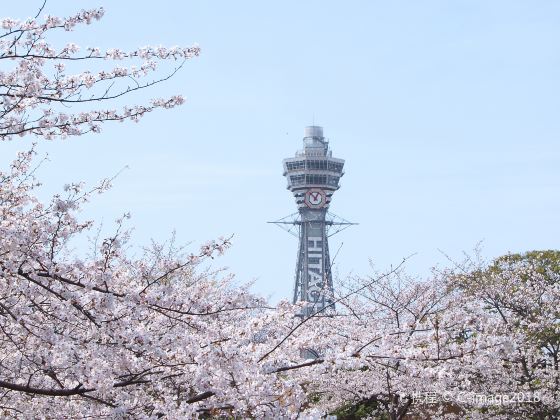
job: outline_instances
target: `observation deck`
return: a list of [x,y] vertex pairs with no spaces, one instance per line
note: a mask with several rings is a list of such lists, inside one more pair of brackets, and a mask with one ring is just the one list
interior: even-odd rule
[[332,195],[340,186],[340,179],[344,174],[344,159],[332,158],[332,153],[329,149],[328,142],[323,135],[323,129],[319,126],[309,126],[304,129],[303,149],[295,153],[295,157],[289,158],[283,160],[284,171],[283,175],[287,177],[287,187],[294,195],[299,208],[305,206],[304,199],[305,192],[314,189],[324,191],[326,198],[326,204],[323,208],[327,208],[331,200]]

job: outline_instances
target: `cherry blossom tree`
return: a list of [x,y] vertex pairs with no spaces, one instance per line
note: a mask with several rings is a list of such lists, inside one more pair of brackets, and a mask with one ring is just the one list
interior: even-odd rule
[[477,353],[476,341],[463,341],[462,336],[467,329],[476,328],[477,321],[464,310],[454,307],[461,301],[458,295],[445,286],[443,277],[423,281],[407,276],[400,268],[384,274],[378,274],[370,278],[357,278],[347,284],[347,294],[337,303],[343,307],[335,316],[317,319],[316,334],[307,333],[309,342],[314,342],[322,357],[313,360],[318,373],[308,384],[308,392],[315,397],[315,405],[325,413],[333,412],[345,416],[359,408],[363,415],[392,419],[402,419],[410,415],[435,416],[442,405],[426,406],[419,404],[416,396],[431,394],[442,396],[447,389],[446,377],[457,374],[449,363],[455,360],[471,360]]
[[559,370],[560,348],[560,253],[556,251],[534,251],[523,254],[509,254],[498,258],[488,265],[475,260],[461,266],[461,272],[449,276],[449,284],[458,290],[469,301],[478,303],[485,313],[487,327],[475,338],[480,342],[499,343],[492,352],[479,351],[472,365],[464,365],[459,380],[455,379],[455,385],[462,389],[489,395],[501,395],[507,401],[489,405],[486,401],[475,401],[468,405],[473,411],[488,416],[507,418],[527,418],[552,419],[560,416],[560,374]]
[[[43,19],[39,20],[44,4],[36,17],[24,20],[5,18],[0,23],[4,31],[0,36],[0,60],[2,67],[0,74],[0,140],[30,134],[47,139],[79,135],[100,131],[102,123],[109,121],[136,120],[157,108],[171,108],[184,103],[184,98],[178,95],[167,98],[157,98],[146,104],[127,105],[119,109],[102,106],[111,103],[124,96],[153,86],[172,77],[183,65],[186,60],[199,55],[200,50],[197,46],[185,47],[145,47],[130,51],[113,48],[104,51],[98,48],[88,48],[84,51],[72,41],[57,49],[47,40],[56,31],[72,31],[80,25],[89,24],[102,18],[104,12],[103,8],[82,11],[70,17],[62,18],[48,15]],[[158,68],[163,61],[174,61],[176,66],[166,74],[158,76]],[[78,72],[69,72],[72,66],[86,69]],[[73,113],[68,113],[69,106],[80,109]],[[128,62],[126,66],[115,63]]]
[[426,282],[409,277],[401,269],[369,278],[357,278],[347,284],[347,293],[337,300],[338,312],[331,316],[312,317],[306,324],[308,328],[298,337],[299,347],[316,349],[317,357],[295,366],[286,373],[304,385],[309,399],[308,411],[313,407],[322,414],[335,413],[344,416],[359,414],[376,418],[403,419],[409,416],[423,418],[528,418],[551,419],[558,417],[559,305],[559,254],[556,250],[500,257],[490,264],[471,259],[455,268],[435,272]]
[[32,194],[35,183],[30,165],[33,151],[21,153],[8,172],[0,173],[0,375],[0,409],[3,417],[48,418],[116,417],[120,415],[141,418],[161,417],[188,418],[203,412],[221,410],[244,415],[276,415],[288,412],[305,398],[300,387],[296,382],[282,381],[257,361],[264,345],[256,335],[267,322],[273,324],[282,313],[278,310],[267,317],[265,302],[254,296],[245,288],[232,287],[230,277],[195,269],[202,260],[224,251],[229,245],[228,239],[205,244],[198,254],[186,255],[171,242],[166,246],[155,244],[137,258],[129,258],[126,252],[127,236],[123,218],[118,220],[115,233],[101,241],[88,259],[72,257],[68,242],[90,228],[91,223],[77,221],[76,212],[94,194],[108,187],[107,182],[87,192],[79,185],[68,185],[65,196],[55,196],[49,204],[39,203]]
[[[98,239],[88,257],[77,257],[70,244],[75,238],[92,230],[93,222],[78,219],[81,206],[110,187],[110,179],[89,190],[79,183],[71,183],[48,203],[41,203],[35,195],[34,149],[20,153],[9,169],[0,172],[0,391],[0,410],[2,417],[45,418],[125,417],[138,418],[189,418],[204,413],[224,412],[246,416],[278,416],[297,411],[305,395],[299,383],[280,380],[280,376],[259,359],[266,350],[266,332],[288,313],[290,309],[270,311],[263,300],[251,294],[246,287],[234,287],[230,276],[198,268],[203,261],[221,253],[229,246],[229,239],[209,242],[190,255],[172,242],[153,245],[134,258],[126,252],[129,239],[125,215],[117,220],[114,234]],[[100,20],[104,9],[82,11],[68,18],[42,17],[21,20],[6,18],[1,21],[4,32],[0,37],[0,140],[29,135],[49,140],[100,131],[102,122],[136,120],[158,108],[171,108],[184,102],[181,96],[153,100],[149,103],[115,109],[109,105],[141,89],[147,89],[172,77],[186,60],[199,54],[198,47],[145,47],[133,51],[89,49],[83,52],[72,41],[58,50],[47,41],[54,31],[71,31],[78,26]],[[159,64],[170,60],[177,63],[171,71],[158,76]],[[67,68],[77,63],[86,70],[69,74]],[[128,61],[127,67],[110,63]]]

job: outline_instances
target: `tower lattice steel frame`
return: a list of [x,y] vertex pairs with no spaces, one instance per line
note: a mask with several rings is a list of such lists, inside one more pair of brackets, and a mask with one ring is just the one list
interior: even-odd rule
[[293,302],[308,302],[301,314],[306,317],[328,309],[334,309],[334,300],[331,264],[328,242],[329,237],[354,224],[327,211],[334,193],[339,187],[339,180],[344,174],[344,159],[333,158],[321,126],[309,126],[305,128],[303,142],[304,148],[296,153],[295,157],[283,159],[284,173],[288,183],[287,188],[294,194],[299,212],[273,222],[295,236],[299,238]]

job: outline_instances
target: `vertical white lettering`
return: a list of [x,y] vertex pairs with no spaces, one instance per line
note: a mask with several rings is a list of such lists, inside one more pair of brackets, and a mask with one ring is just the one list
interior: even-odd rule
[[315,302],[319,301],[323,290],[323,237],[308,237],[307,248],[307,256],[308,260],[307,263],[308,271],[307,275],[308,285],[308,301]]

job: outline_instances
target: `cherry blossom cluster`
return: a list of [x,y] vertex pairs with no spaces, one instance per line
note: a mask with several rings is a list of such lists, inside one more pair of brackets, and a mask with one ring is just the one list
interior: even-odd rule
[[36,19],[28,19],[24,21],[10,18],[3,18],[1,21],[2,28],[10,32],[7,33],[16,33],[20,31],[28,31],[38,35],[50,29],[57,28],[62,28],[67,31],[71,31],[76,25],[84,23],[89,24],[94,20],[98,20],[102,18],[104,14],[104,8],[99,8],[97,9],[83,10],[70,17],[63,18],[52,16],[46,16],[43,23],[39,23]]
[[154,244],[137,258],[127,256],[128,231],[124,228],[128,215],[118,218],[114,234],[98,240],[88,258],[72,257],[69,244],[75,236],[89,232],[93,223],[77,221],[78,210],[95,194],[109,187],[109,181],[87,191],[82,184],[70,184],[46,206],[33,197],[34,185],[32,158],[34,151],[19,154],[10,171],[0,173],[0,322],[0,387],[7,391],[0,398],[4,416],[74,418],[89,415],[114,417],[120,414],[143,419],[164,415],[170,418],[189,418],[215,409],[245,415],[273,416],[297,410],[306,398],[300,383],[282,380],[257,361],[269,343],[258,338],[268,328],[272,328],[285,313],[267,308],[265,300],[255,296],[245,287],[233,287],[231,277],[196,268],[206,259],[222,253],[230,244],[229,238],[205,243],[197,254],[186,254],[173,244]]
[[[6,64],[0,72],[0,139],[10,139],[14,136],[33,135],[47,139],[62,138],[100,131],[102,123],[109,121],[137,120],[157,108],[172,108],[184,103],[184,98],[180,95],[152,100],[148,103],[120,108],[98,108],[72,114],[67,111],[69,105],[108,103],[115,102],[123,96],[151,87],[172,77],[182,66],[186,60],[199,55],[200,47],[155,47],[149,46],[130,51],[113,48],[104,51],[96,47],[90,47],[83,54],[77,44],[70,42],[58,50],[48,40],[51,32],[60,29],[69,31],[81,24],[89,24],[101,18],[105,11],[101,8],[83,11],[66,18],[47,16],[41,22],[37,17],[23,21],[9,18],[3,19],[1,23],[4,33],[0,35],[0,62]],[[179,63],[158,76],[158,66],[161,62],[170,60]],[[102,62],[127,60],[131,62],[128,66],[117,65],[106,67]],[[68,72],[68,67],[77,66],[78,72]],[[88,68],[103,67],[96,72]],[[145,79],[151,74],[155,74],[153,79]]]
[[[462,264],[459,269],[439,272],[427,281],[413,280],[400,271],[365,279],[355,279],[344,286],[356,292],[337,303],[343,304],[334,317],[317,317],[307,323],[314,325],[298,338],[301,346],[315,349],[319,355],[302,368],[288,371],[293,377],[309,383],[307,390],[316,402],[314,408],[324,415],[352,405],[369,407],[369,416],[400,419],[410,416],[437,418],[553,418],[559,414],[560,348],[560,252],[549,251],[501,257],[492,263]],[[431,402],[418,403],[418,395],[432,395]],[[483,397],[466,399],[461,397],[468,394]]]

